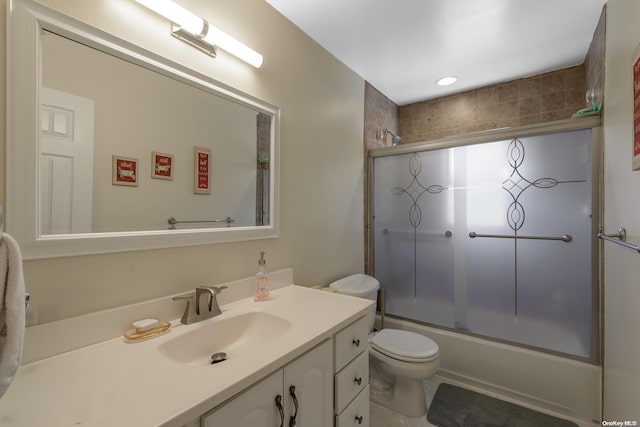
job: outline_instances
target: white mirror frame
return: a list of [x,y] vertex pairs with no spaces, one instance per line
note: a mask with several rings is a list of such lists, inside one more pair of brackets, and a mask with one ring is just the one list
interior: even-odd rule
[[[279,141],[280,109],[173,62],[31,0],[9,0],[8,5],[7,96],[6,188],[6,229],[19,243],[24,259],[33,259],[140,250],[271,238],[278,237],[279,221],[278,209],[279,201]],[[41,85],[41,32],[46,29],[186,83],[272,116],[271,136],[270,201],[269,226],[199,229],[45,235],[40,235],[38,167],[39,91]]]

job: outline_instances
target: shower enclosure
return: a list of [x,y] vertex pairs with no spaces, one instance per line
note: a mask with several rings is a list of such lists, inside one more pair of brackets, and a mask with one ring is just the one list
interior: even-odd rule
[[599,156],[598,128],[577,128],[575,122],[568,121],[556,127],[538,126],[449,139],[430,144],[426,143],[379,149],[370,151],[370,269],[385,291],[385,312],[392,316],[597,363],[599,343],[598,312],[598,246],[597,237],[599,201],[598,184]]

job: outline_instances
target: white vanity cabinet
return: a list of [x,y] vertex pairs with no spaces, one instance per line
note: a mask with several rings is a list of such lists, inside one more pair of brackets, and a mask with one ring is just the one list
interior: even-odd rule
[[335,427],[349,427],[354,426],[369,427],[369,388],[368,384],[369,374],[368,333],[368,322],[366,318],[362,318],[351,324],[335,335],[335,368],[334,393]]
[[[201,418],[201,427],[271,427],[290,426],[291,417],[295,416],[295,425],[307,427],[333,427],[333,342],[329,339],[277,371],[232,399]],[[282,410],[281,414],[276,401],[278,395]]]

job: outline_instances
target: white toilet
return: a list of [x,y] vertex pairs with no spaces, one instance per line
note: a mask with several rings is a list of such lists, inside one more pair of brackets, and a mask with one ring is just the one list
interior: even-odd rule
[[[413,418],[425,417],[427,411],[423,381],[434,376],[439,368],[439,348],[436,342],[422,335],[408,331],[393,329],[384,329],[378,332],[373,332],[375,317],[375,306],[368,315],[369,320],[370,388],[370,398],[372,402],[400,415]],[[379,283],[375,278],[362,274],[356,274],[344,278],[330,284],[338,293],[376,300]]]

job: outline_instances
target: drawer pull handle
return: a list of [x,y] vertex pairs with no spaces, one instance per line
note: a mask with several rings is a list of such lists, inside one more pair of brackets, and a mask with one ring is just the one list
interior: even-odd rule
[[275,399],[276,405],[278,409],[280,417],[280,427],[283,427],[284,417],[284,410],[282,404],[282,397],[281,395],[277,395]]
[[355,347],[359,347],[360,345],[360,340],[358,339],[353,339],[353,341],[352,342]]
[[361,385],[362,381],[362,377],[358,377],[354,379],[354,381],[357,385]]
[[362,424],[363,422],[363,416],[355,416],[355,420],[359,423],[357,424]]
[[294,403],[294,413],[290,418],[289,423],[289,427],[294,427],[296,424],[296,420],[298,409],[298,400],[295,391],[296,387],[293,385],[291,385],[289,391]]

